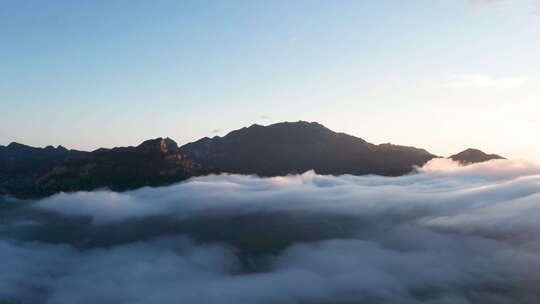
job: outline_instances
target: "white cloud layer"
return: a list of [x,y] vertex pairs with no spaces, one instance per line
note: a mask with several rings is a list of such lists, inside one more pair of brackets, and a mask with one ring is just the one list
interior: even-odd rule
[[[103,191],[62,194],[25,206],[24,212],[9,211],[5,225],[0,225],[0,260],[10,262],[0,264],[0,300],[17,303],[385,303],[536,303],[540,295],[540,188],[540,168],[532,164],[502,160],[462,167],[446,160],[434,160],[415,174],[395,178],[372,176],[321,176],[311,172],[302,175],[271,178],[234,175],[197,178],[170,187],[148,188],[122,193]],[[95,245],[93,238],[117,235],[107,246]],[[172,230],[159,230],[147,238],[141,236],[162,226],[171,219]],[[285,246],[260,252],[256,248],[280,243],[288,238]],[[201,238],[198,230],[210,231],[213,240]],[[74,229],[56,229],[57,225],[68,222]],[[30,234],[28,226],[34,226],[39,235]],[[12,225],[25,220],[26,225]]]

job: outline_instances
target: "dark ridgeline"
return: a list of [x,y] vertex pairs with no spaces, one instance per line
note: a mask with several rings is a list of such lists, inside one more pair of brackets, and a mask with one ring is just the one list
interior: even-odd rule
[[470,148],[457,154],[450,156],[449,158],[460,163],[465,165],[473,163],[483,162],[491,160],[504,159],[506,158],[500,156],[496,154],[487,154],[479,150]]
[[374,174],[394,176],[406,174],[410,172],[414,166],[419,166],[436,156],[422,149],[388,144],[376,145],[367,142],[360,138],[342,133],[336,133],[315,122],[308,122],[301,121],[279,123],[264,127],[257,124],[231,132],[224,137],[204,138],[196,142],[187,144],[181,147],[180,151],[196,161],[207,167],[218,168],[229,172],[267,176],[284,175],[294,173],[302,173],[313,168],[318,174]]
[[[186,179],[193,176],[209,174],[211,171],[203,168],[198,164],[178,152],[177,144],[169,138],[157,138],[159,139],[148,140],[136,147],[132,147],[108,149],[101,149],[88,153],[83,157],[67,159],[59,165],[53,167],[47,172],[34,180],[33,184],[28,185],[30,193],[23,192],[13,193],[19,196],[44,196],[63,191],[91,190],[104,187],[119,191],[127,190],[145,186],[158,186],[165,185]],[[8,194],[13,192],[8,189]]]
[[[437,156],[418,148],[388,144],[375,145],[353,136],[332,131],[318,123],[301,121],[280,123],[267,126],[254,125],[231,132],[223,137],[204,138],[179,148],[173,140],[166,138],[149,139],[136,147],[121,147],[84,152],[57,147],[35,148],[15,143],[5,147],[0,145],[0,193],[25,198],[46,196],[62,191],[90,190],[105,187],[120,191],[146,186],[161,186],[184,180],[190,177],[222,172],[275,176],[300,173],[313,169],[320,174],[356,174],[374,174],[388,176],[397,176],[409,173]],[[502,157],[486,154],[477,150],[467,150],[451,157],[466,164]]]
[[37,148],[13,142],[7,146],[0,146],[0,194],[12,194],[18,196],[22,196],[26,193],[31,194],[33,186],[38,179],[55,167],[62,165],[65,161],[78,159],[82,158],[88,154],[88,152],[73,150],[69,150],[61,146],[56,147],[48,146],[44,148]]

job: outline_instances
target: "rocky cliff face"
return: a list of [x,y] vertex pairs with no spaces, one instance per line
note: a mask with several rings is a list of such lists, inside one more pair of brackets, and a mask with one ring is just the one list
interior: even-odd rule
[[97,188],[106,187],[119,191],[145,186],[158,186],[180,181],[190,177],[213,172],[204,168],[178,151],[178,146],[174,141],[168,138],[158,138],[152,140],[148,140],[136,147],[129,149],[102,149],[94,151],[83,158],[67,161],[62,165],[55,168],[37,180],[35,189],[37,193],[45,195],[62,191],[92,190]]
[[159,138],[145,141],[135,148],[140,153],[178,153],[178,147],[177,143],[173,140],[167,137],[168,138]]
[[422,149],[388,144],[382,145],[376,145],[369,143],[362,139],[342,133],[333,132],[322,125],[314,122],[299,121],[280,123],[268,126],[253,125],[248,128],[233,131],[223,137],[205,138],[181,147],[179,150],[204,166],[222,169],[226,171],[244,174],[256,174],[264,176],[271,176],[305,172],[312,169],[321,174],[377,174],[394,176],[404,174],[412,171],[414,166],[419,166],[436,156]]

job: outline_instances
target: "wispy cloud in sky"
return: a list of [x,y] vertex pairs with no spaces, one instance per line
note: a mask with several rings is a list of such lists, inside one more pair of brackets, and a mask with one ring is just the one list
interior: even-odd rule
[[534,5],[534,13],[536,14],[540,14],[540,1],[536,1]]
[[480,5],[487,5],[491,4],[500,3],[505,1],[507,0],[469,0],[470,3]]
[[518,76],[502,76],[498,77],[494,76],[478,74],[473,74],[469,75],[457,75],[453,76],[448,80],[443,83],[443,87],[455,89],[478,88],[506,89],[513,89],[519,87],[523,85],[528,81],[528,77],[520,75]]
[[[476,5],[485,6],[490,6],[498,4],[513,2],[518,2],[514,0],[469,0],[469,3]],[[537,14],[538,13],[540,12],[540,0],[529,0],[529,3],[532,5],[533,9],[533,13]]]

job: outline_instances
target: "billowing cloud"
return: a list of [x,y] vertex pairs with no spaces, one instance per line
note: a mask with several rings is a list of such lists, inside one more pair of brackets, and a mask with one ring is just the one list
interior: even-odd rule
[[16,303],[372,303],[536,303],[540,293],[540,236],[540,168],[530,163],[501,160],[463,167],[447,160],[437,159],[410,175],[395,178],[375,176],[323,176],[310,172],[300,175],[270,178],[235,175],[222,175],[197,178],[168,187],[142,189],[121,193],[102,191],[62,194],[35,202],[0,202],[4,216],[0,228],[0,260],[10,262],[0,264],[0,300]]

